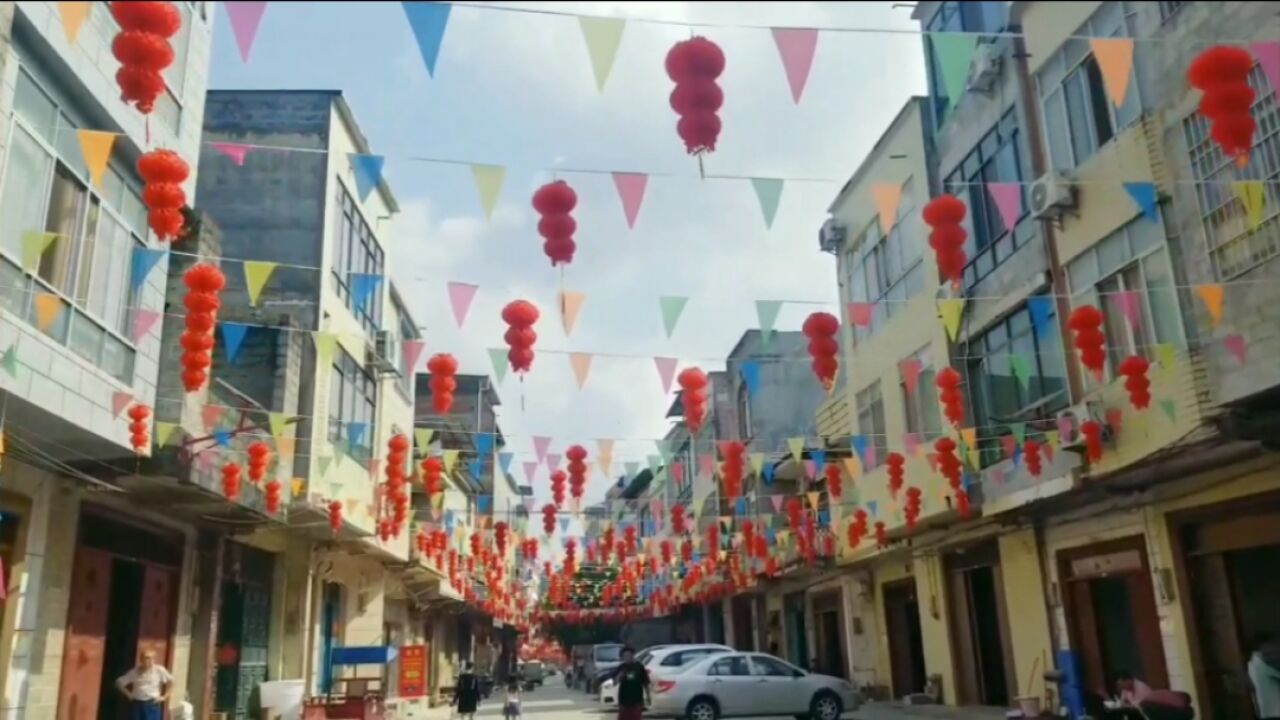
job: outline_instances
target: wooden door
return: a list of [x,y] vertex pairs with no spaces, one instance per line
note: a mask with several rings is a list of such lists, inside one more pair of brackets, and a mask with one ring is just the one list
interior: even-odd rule
[[171,641],[175,611],[175,593],[177,581],[177,570],[148,564],[144,571],[144,585],[142,590],[137,648],[139,657],[146,650],[153,651],[157,663],[172,668]]
[[1256,715],[1249,681],[1242,658],[1247,660],[1238,640],[1236,612],[1230,590],[1230,582],[1223,553],[1191,557],[1189,564],[1192,580],[1190,585],[1193,591],[1203,669],[1209,692],[1201,702],[1206,715],[1216,719],[1252,720]]
[[885,584],[883,590],[889,645],[892,683],[894,696],[899,698],[909,694],[923,691],[925,683],[921,632],[914,579]]
[[79,547],[76,553],[71,584],[62,672],[59,687],[59,704],[58,717],[64,720],[96,720],[98,715],[109,609],[112,557],[105,552]]

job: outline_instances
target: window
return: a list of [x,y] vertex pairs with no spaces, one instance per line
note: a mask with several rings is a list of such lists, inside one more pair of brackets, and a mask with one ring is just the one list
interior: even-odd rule
[[[1180,311],[1161,224],[1140,217],[1106,238],[1082,255],[1071,261],[1067,268],[1074,305],[1093,304],[1104,311],[1110,373],[1129,355],[1138,354],[1153,360],[1155,345],[1165,343],[1181,344],[1182,332]],[[1132,327],[1125,310],[1130,307],[1128,298],[1133,298],[1132,311],[1137,324]]]
[[906,301],[924,289],[924,265],[921,261],[925,245],[924,233],[918,213],[914,213],[912,180],[908,179],[904,186],[895,224],[888,236],[883,235],[877,218],[851,244],[843,260],[846,286],[850,302],[873,303],[872,323],[869,327],[854,326],[854,342],[865,341],[886,325],[888,320],[905,309]]
[[698,649],[694,650],[680,651],[669,654],[665,657],[659,665],[669,667],[683,667],[703,658],[712,653],[713,651],[709,649]]
[[359,459],[367,459],[370,454],[375,433],[375,412],[377,400],[377,382],[344,349],[336,348],[333,368],[333,376],[330,381],[330,393],[329,410],[330,420],[328,437],[331,442],[347,441],[351,439],[350,428],[352,424],[363,423],[365,427],[358,445],[352,444],[349,454]]
[[352,293],[352,275],[361,274],[384,276],[384,258],[382,249],[360,212],[353,198],[339,180],[336,185],[335,209],[337,214],[333,248],[332,275],[335,291],[368,332],[373,333],[382,325],[382,293],[374,291],[365,306],[357,309],[356,299]]
[[[399,374],[398,386],[407,398],[412,398],[414,390],[414,381],[416,374],[416,369],[407,367],[405,363],[406,359],[403,350],[403,342],[419,339],[418,329],[413,325],[412,318],[397,302],[396,307],[399,320],[398,332],[401,345],[388,351],[392,357],[388,359],[393,363]],[[421,364],[421,357],[418,363]]]
[[713,663],[708,670],[708,675],[719,676],[747,676],[751,675],[746,656],[739,655],[727,657]]
[[[883,399],[879,380],[856,394],[856,406],[858,418],[858,433],[864,436],[868,436],[868,443],[874,445],[877,451],[877,462],[882,461],[887,452],[887,436],[885,424]],[[865,470],[870,471],[873,467],[869,467]]]
[[[750,390],[745,380],[743,380],[738,389],[737,407],[739,439],[749,440],[752,436],[751,432],[752,428],[751,415]],[[758,367],[756,372],[759,372]]]
[[777,659],[766,656],[756,655],[751,657],[751,660],[755,670],[755,675],[760,676],[783,677],[797,677],[797,671]]
[[[1248,79],[1257,93],[1251,112],[1258,124],[1254,147],[1247,168],[1237,168],[1233,159],[1224,157],[1219,146],[1210,138],[1208,121],[1198,112],[1193,111],[1183,124],[1206,241],[1219,278],[1225,280],[1233,278],[1280,254],[1280,139],[1280,113],[1277,109],[1276,95],[1260,66],[1255,66]],[[1263,181],[1265,206],[1261,223],[1254,228],[1243,205],[1237,198],[1231,181],[1246,179]]]
[[908,393],[905,381],[900,385],[906,414],[907,432],[919,435],[922,441],[929,441],[941,436],[943,431],[939,404],[936,391],[936,370],[933,366],[931,349],[927,346],[909,357],[920,362],[921,369],[915,393]]
[[[6,307],[38,327],[34,298],[37,293],[52,293],[63,305],[56,322],[44,332],[91,363],[125,383],[132,383],[134,350],[129,338],[130,308],[137,304],[129,279],[134,248],[140,246],[146,230],[146,213],[137,194],[137,181],[127,180],[116,167],[108,167],[101,190],[89,184],[73,122],[24,70],[19,72],[15,96],[15,117],[11,126],[11,140],[0,198],[0,252],[7,297]],[[37,259],[30,276],[22,271],[23,238],[28,232],[56,233]]]
[[964,392],[972,410],[973,424],[983,430],[980,434],[981,465],[985,467],[998,461],[1002,451],[997,433],[1009,423],[1047,417],[1069,404],[1063,346],[1052,311],[1042,332],[1036,334],[1028,307],[1023,306],[968,343],[963,354],[967,358]]
[[1035,222],[1022,222],[1028,218],[1028,210],[1024,199],[1015,228],[1005,228],[995,203],[985,185],[992,182],[1025,182],[1031,171],[1024,165],[1019,145],[1021,134],[1015,110],[1010,109],[968,154],[947,177],[944,183],[945,190],[965,200],[969,212],[966,219],[971,233],[965,249],[971,260],[965,270],[965,287],[971,287],[989,275],[1035,234]]
[[1104,3],[1073,37],[1065,41],[1037,74],[1044,121],[1044,129],[1053,167],[1059,170],[1070,170],[1081,164],[1122,130],[1137,120],[1142,111],[1136,79],[1131,78],[1124,104],[1117,109],[1107,95],[1100,68],[1084,37],[1121,37],[1130,35],[1124,16],[1123,3]]
[[[1004,29],[1007,21],[1007,15],[1004,2],[988,1],[949,0],[942,3],[928,23],[927,32],[975,32],[998,33]],[[939,125],[950,103],[943,78],[942,63],[926,34],[926,49],[930,90],[929,96],[933,99],[935,124]],[[993,39],[984,37],[978,42],[988,42]]]

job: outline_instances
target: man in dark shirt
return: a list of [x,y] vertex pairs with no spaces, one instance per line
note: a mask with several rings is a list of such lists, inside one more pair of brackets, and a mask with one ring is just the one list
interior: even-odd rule
[[634,651],[630,646],[622,648],[621,663],[615,671],[614,677],[618,687],[618,720],[641,720],[644,708],[650,704],[650,685],[647,671],[643,664],[634,660]]

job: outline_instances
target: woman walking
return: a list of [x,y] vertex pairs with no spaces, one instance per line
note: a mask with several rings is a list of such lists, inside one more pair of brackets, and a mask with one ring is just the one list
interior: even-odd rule
[[474,673],[472,663],[468,661],[463,664],[462,671],[458,678],[451,704],[455,707],[457,715],[463,720],[474,720],[480,698],[480,686],[478,677]]

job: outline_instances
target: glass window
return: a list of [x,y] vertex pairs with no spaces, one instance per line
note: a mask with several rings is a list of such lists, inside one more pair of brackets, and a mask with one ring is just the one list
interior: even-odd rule
[[933,366],[930,349],[926,347],[910,356],[921,364],[921,369],[915,393],[908,393],[905,382],[902,383],[901,388],[906,415],[907,432],[920,435],[922,441],[928,441],[941,436],[942,432],[941,414],[936,392],[936,370]]
[[88,198],[87,188],[77,180],[68,168],[60,164],[55,171],[45,226],[46,231],[58,234],[41,255],[37,274],[54,288],[68,295],[73,293],[74,264],[79,247],[82,226]]
[[712,664],[708,671],[708,675],[725,676],[747,676],[751,675],[746,657],[741,655],[727,657],[717,661]]
[[[1026,180],[1026,172],[1018,145],[1020,133],[1016,112],[1011,109],[975,146],[966,157],[946,179],[944,186],[947,191],[965,199],[969,210],[966,221],[970,234],[965,250],[972,258],[965,274],[966,284],[971,287],[991,273],[1031,236],[1011,233],[1009,228],[1005,228],[996,206],[985,186],[989,182],[1022,182]],[[1031,224],[1021,222],[1029,215],[1023,202],[1017,227],[1027,227]]]
[[356,309],[356,299],[351,292],[352,275],[361,273],[384,276],[384,262],[382,249],[378,245],[373,233],[359,212],[355,201],[339,180],[337,186],[337,204],[342,210],[335,223],[333,280],[336,292],[368,332],[373,332],[380,328],[382,316],[382,292],[375,291],[363,308]]
[[[856,394],[856,401],[858,420],[858,434],[868,437],[868,442],[877,448],[877,460],[881,462],[887,451],[887,437],[885,424],[883,399],[879,380]],[[874,468],[865,468],[869,471]]]
[[778,660],[770,657],[756,655],[751,658],[755,670],[755,674],[759,676],[786,677],[793,677],[797,674],[793,669]]
[[0,196],[0,248],[16,262],[20,262],[22,255],[22,236],[30,230],[43,228],[48,190],[49,176],[54,163],[52,155],[46,152],[24,128],[15,126],[9,151],[3,192]]
[[377,383],[346,351],[339,348],[336,352],[329,392],[329,440],[333,442],[350,439],[350,425],[364,422],[365,428],[360,445],[349,448],[352,455],[359,457],[370,453],[375,433],[375,411],[377,399]]

